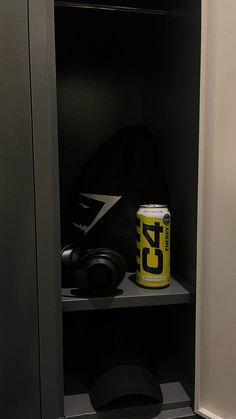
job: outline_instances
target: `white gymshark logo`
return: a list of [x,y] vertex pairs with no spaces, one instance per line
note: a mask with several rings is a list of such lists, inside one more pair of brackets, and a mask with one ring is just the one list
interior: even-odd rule
[[[87,234],[90,229],[113,207],[121,198],[121,196],[113,196],[105,195],[91,194],[81,193],[79,194],[83,196],[92,199],[92,200],[101,202],[104,204],[90,225],[86,226],[81,224],[73,223],[75,227]],[[88,209],[90,208],[84,204],[80,203],[81,207],[86,211],[86,207]]]

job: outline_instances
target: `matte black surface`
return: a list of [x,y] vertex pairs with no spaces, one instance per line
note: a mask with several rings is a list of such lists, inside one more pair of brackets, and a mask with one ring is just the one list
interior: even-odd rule
[[[161,156],[160,166],[167,178],[169,193],[169,208],[172,216],[171,239],[171,260],[172,276],[179,275],[184,279],[194,284],[196,280],[196,255],[197,233],[198,155],[199,125],[200,60],[201,42],[201,0],[170,0],[171,14],[165,21],[166,25],[163,30],[161,48],[162,66],[157,60],[153,60],[153,65],[150,69],[144,92],[144,121],[149,127],[154,135],[162,136],[163,140],[158,143]],[[151,55],[154,51],[150,43],[149,47]]]
[[[170,209],[172,217],[171,246],[172,275],[177,275],[194,284],[196,276],[196,244],[197,206],[199,95],[201,24],[200,1],[173,0],[169,3],[172,13],[167,17],[152,15],[137,15],[112,12],[56,7],[57,75],[58,93],[59,137],[61,202],[62,214],[66,214],[69,210],[72,195],[79,192],[79,181],[86,163],[102,143],[119,128],[133,124],[146,124],[155,138],[159,156],[157,165],[167,177]],[[143,144],[144,158],[148,159],[148,151]]]
[[[198,417],[194,413],[191,407],[184,407],[186,408],[181,408],[162,411],[161,413],[156,416],[155,412],[155,408],[152,412],[148,413],[141,413],[140,410],[136,412],[135,416],[132,416],[133,418],[138,419],[192,419]],[[122,416],[118,415],[117,417],[117,412],[111,410],[108,414],[111,416],[102,416],[99,414],[90,415],[74,416],[68,416],[65,418],[70,419],[74,419],[78,418],[83,419],[91,419],[89,418],[96,419],[116,419],[120,418],[125,419],[131,419],[131,417],[126,415],[121,414]]]
[[[2,201],[0,210],[1,228],[1,273],[2,281],[1,328],[4,338],[1,343],[0,355],[0,416],[6,419],[17,417],[21,419],[53,419],[63,415],[62,356],[60,302],[60,258],[57,149],[54,59],[53,14],[53,1],[22,0],[16,3],[2,2],[0,8],[0,33],[1,74],[1,158],[0,180]],[[183,26],[183,33],[176,27],[179,35],[176,39],[178,46],[182,45],[182,38],[192,40],[183,53],[177,48],[170,61],[171,67],[179,62],[177,83],[172,73],[173,97],[185,101],[186,117],[175,113],[176,106],[171,107],[171,116],[176,116],[171,127],[171,134],[178,132],[178,138],[182,137],[183,132],[179,127],[186,126],[185,139],[179,152],[190,156],[188,169],[194,167],[189,178],[188,191],[194,183],[193,194],[185,194],[189,199],[192,217],[185,225],[186,231],[195,233],[196,217],[196,175],[198,120],[198,89],[199,73],[196,69],[199,63],[199,8],[192,14],[198,18],[188,21],[194,24]],[[130,88],[130,113],[128,120],[136,119],[136,114],[142,118],[142,105],[135,99],[143,95],[138,74],[137,84],[129,85],[131,78],[126,79],[126,87],[121,77],[120,84],[122,88],[120,106],[122,108],[127,86]],[[188,240],[184,238],[183,242],[189,262],[185,265],[186,277],[194,278],[195,270],[194,261],[196,248],[187,249]],[[185,96],[177,87],[185,83],[184,74],[192,75],[185,85],[188,92],[195,86],[194,101],[190,95]],[[189,51],[192,51],[193,65],[189,65],[186,72],[182,74],[182,64]],[[179,183],[186,181],[185,171],[180,170]],[[29,60],[28,28],[28,3],[29,5],[30,63]],[[192,38],[186,35],[195,24],[197,28]],[[175,213],[176,219],[182,220],[182,214],[179,208]],[[42,417],[40,402],[40,383],[42,387]],[[30,76],[31,72],[32,102],[30,98]],[[108,126],[108,131],[114,128],[113,121]],[[181,234],[180,222],[176,237]],[[146,299],[139,295],[143,306]],[[11,300],[11,310],[9,310],[8,295]],[[189,295],[184,293],[185,298],[189,301]],[[179,252],[179,261],[184,252]],[[124,109],[124,120],[128,119]],[[194,137],[193,147],[189,144]],[[40,343],[38,339],[38,325],[39,327]],[[109,93],[113,98],[112,87]],[[38,233],[35,238],[35,225]],[[36,259],[36,240],[38,250]],[[39,281],[37,290],[37,273]],[[37,292],[39,299],[39,306],[37,302]],[[74,138],[79,134],[75,131]],[[31,110],[33,121],[31,125]],[[36,188],[34,193],[34,179]],[[65,100],[64,107],[68,106]],[[177,172],[173,169],[172,175]],[[177,4],[183,5],[182,1]]]
[[40,375],[42,391],[42,419],[56,419],[64,414],[63,399],[62,335],[61,322],[60,287],[60,232],[58,164],[56,102],[55,51],[54,40],[54,4],[52,0],[29,0],[29,24],[31,81],[32,95],[33,141],[35,180],[36,223],[38,287],[39,311],[40,359]]
[[118,290],[111,296],[97,298],[80,295],[75,288],[62,288],[62,305],[63,311],[72,311],[91,310],[115,308],[129,307],[146,306],[161,305],[182,304],[189,303],[194,301],[194,291],[183,285],[173,278],[171,278],[170,286],[163,289],[144,289],[135,284],[131,279],[133,275],[127,273]]
[[129,419],[132,417],[145,419],[149,419],[158,417],[165,419],[182,418],[182,417],[194,415],[191,407],[191,402],[192,396],[187,383],[185,375],[179,366],[173,362],[173,357],[168,361],[168,357],[162,360],[164,365],[160,370],[161,387],[164,399],[160,416],[158,416],[160,406],[154,403],[146,405],[141,403],[139,406],[135,405],[129,405],[125,407],[124,404],[117,402],[116,409],[112,408],[97,412],[92,406],[87,389],[85,377],[75,372],[66,371],[65,376],[65,387],[66,391],[65,402],[65,411],[66,417],[85,418],[96,418],[107,419],[120,417]]
[[[159,411],[159,406],[154,404],[147,406],[142,406],[130,408],[113,410],[96,413],[91,404],[88,393],[82,393],[65,396],[65,414],[67,418],[75,417],[76,418],[85,418],[83,417],[94,418],[109,419],[114,417],[138,417],[143,414],[145,418],[151,418],[155,417]],[[190,406],[190,399],[180,382],[174,382],[170,383],[161,384],[161,387],[163,395],[163,410],[182,408]]]
[[[172,338],[173,331],[178,324],[179,310],[183,310],[187,318],[193,309],[192,304],[166,307],[148,307],[96,312],[65,313],[63,317],[64,323],[64,344],[65,370],[65,408],[68,415],[67,407],[72,409],[70,415],[75,414],[95,413],[90,402],[88,393],[91,383],[91,373],[94,371],[99,373],[105,366],[114,365],[131,361],[137,365],[145,365],[158,377],[158,381],[168,386],[167,394],[163,391],[165,409],[189,406],[193,396],[192,382],[190,383],[176,355],[176,343]],[[125,416],[125,409],[132,407],[126,400],[116,402],[117,416]],[[132,405],[134,416],[147,411],[142,399],[141,407],[137,408],[137,401]],[[107,412],[107,418],[112,417],[111,412]],[[185,322],[180,325],[185,329]],[[178,318],[175,324],[173,318]],[[114,417],[116,417],[114,408]]]
[[26,0],[16,2],[6,1],[0,1],[0,89],[1,107],[0,116],[1,138],[0,169],[0,190],[1,194],[0,217],[0,266],[1,288],[0,324],[1,335],[0,354],[0,419],[41,419],[38,324],[37,285],[34,193],[34,185],[30,90],[28,35],[28,13]]
[[81,175],[86,164],[100,146],[113,134],[119,129],[126,126],[143,123],[143,86],[145,82],[145,74],[149,57],[145,54],[151,38],[158,58],[161,41],[161,31],[163,22],[166,18],[161,16],[124,14],[112,12],[100,12],[58,7],[55,14],[57,70],[58,115],[59,139],[60,183],[62,217],[69,212],[71,203],[71,195],[80,192],[79,188]]
[[[192,2],[179,0],[170,2],[174,10],[169,17],[96,11],[92,10],[87,11],[73,8],[56,8],[56,22],[59,128],[61,206],[65,211],[74,188],[79,188],[79,172],[95,150],[117,129],[127,124],[146,123],[156,137],[160,153],[161,168],[168,178],[172,220],[172,273],[194,285],[196,273],[196,247],[197,181],[199,104],[200,44],[200,0]],[[75,290],[63,289],[63,311],[91,310],[152,305],[187,303],[194,300],[194,295],[182,289],[180,293],[170,292],[171,288],[159,291],[138,289],[129,291],[134,283],[129,283],[121,292],[108,298],[92,299],[87,296],[77,295]],[[178,309],[194,309],[194,305],[179,305],[167,316],[169,320],[167,334],[172,335],[173,346],[187,370],[193,373],[194,346],[192,337],[194,333],[194,316],[177,316]],[[82,313],[78,313],[73,326],[79,348],[82,337]],[[73,393],[69,393],[70,400],[66,398],[70,406],[75,402],[75,416],[82,401]],[[156,331],[150,334],[157,339],[160,335],[158,327],[154,325]],[[175,342],[178,336],[184,337],[178,346]],[[63,317],[72,316],[74,320],[75,313],[64,313]],[[70,358],[71,354],[69,349],[65,359]],[[173,331],[171,325],[176,326],[176,336]],[[72,332],[72,345],[75,339]],[[138,411],[136,417],[143,415]],[[97,317],[100,314],[90,312]],[[77,345],[73,352],[77,353]],[[85,416],[82,410],[81,417]],[[191,417],[192,412],[186,415]]]

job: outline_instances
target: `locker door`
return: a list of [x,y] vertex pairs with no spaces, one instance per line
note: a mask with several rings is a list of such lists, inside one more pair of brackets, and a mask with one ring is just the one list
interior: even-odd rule
[[198,414],[206,418],[214,418],[231,419],[236,418],[236,279],[236,161],[236,6],[235,0],[202,0],[202,63],[201,86],[199,186],[198,231],[197,284],[197,324],[196,347],[196,385],[195,408]]
[[39,349],[37,297],[37,271],[35,225],[34,184],[30,88],[28,33],[28,0],[21,0],[13,2],[0,1],[0,194],[1,198],[0,213],[0,282],[1,286],[0,325],[1,334],[0,355],[0,419],[41,419],[41,399]]

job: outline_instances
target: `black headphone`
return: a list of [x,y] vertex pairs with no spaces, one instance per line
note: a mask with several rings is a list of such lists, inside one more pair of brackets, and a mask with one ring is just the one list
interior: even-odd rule
[[78,287],[81,291],[89,294],[100,295],[107,294],[119,286],[123,279],[126,271],[126,262],[121,254],[114,250],[105,248],[100,248],[83,251],[75,244],[69,244],[61,251],[62,273],[62,277],[65,285],[71,280],[74,286]]

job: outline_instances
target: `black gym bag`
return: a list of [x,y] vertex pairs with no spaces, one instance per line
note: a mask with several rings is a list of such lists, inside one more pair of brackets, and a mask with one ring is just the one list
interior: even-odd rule
[[67,233],[67,241],[76,242],[85,249],[103,247],[114,249],[122,254],[127,264],[128,271],[135,271],[136,226],[135,222],[137,210],[141,204],[168,204],[166,183],[158,168],[158,156],[157,143],[145,126],[135,125],[120,129],[114,134],[97,150],[79,175],[77,185],[69,217],[64,224],[69,232],[69,239]]

